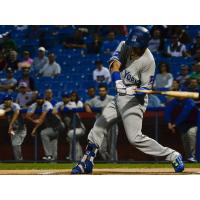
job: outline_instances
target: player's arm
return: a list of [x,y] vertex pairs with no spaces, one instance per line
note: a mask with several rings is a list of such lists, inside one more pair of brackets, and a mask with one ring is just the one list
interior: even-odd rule
[[13,130],[13,125],[17,119],[20,113],[20,111],[18,108],[14,113],[12,117],[11,122],[9,124],[8,132],[10,135]]

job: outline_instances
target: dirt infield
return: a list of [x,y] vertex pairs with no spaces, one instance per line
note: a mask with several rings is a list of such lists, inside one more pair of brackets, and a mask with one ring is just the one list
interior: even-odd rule
[[[200,175],[200,169],[198,168],[188,168],[182,173],[174,173],[173,169],[171,168],[136,168],[130,169],[122,168],[112,169],[107,168],[103,169],[94,169],[94,170],[93,174],[96,175],[193,175]],[[0,170],[0,175],[70,175],[70,171],[72,170],[66,169],[51,169],[49,170]]]

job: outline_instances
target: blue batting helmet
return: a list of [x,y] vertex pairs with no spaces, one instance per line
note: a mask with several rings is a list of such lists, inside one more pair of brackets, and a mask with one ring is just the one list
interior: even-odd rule
[[131,30],[126,41],[126,45],[131,46],[129,47],[143,48],[147,48],[148,46],[148,44],[151,38],[150,32],[145,28],[141,26],[137,26],[132,29]]

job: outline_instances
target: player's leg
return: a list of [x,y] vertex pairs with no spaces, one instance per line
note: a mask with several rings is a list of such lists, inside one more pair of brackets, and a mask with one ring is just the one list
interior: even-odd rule
[[14,156],[15,160],[19,160],[17,161],[23,160],[22,152],[21,148],[22,142],[23,144],[24,139],[26,136],[26,130],[17,130],[19,131],[15,131],[15,135],[11,135],[11,139],[13,151]]
[[[52,131],[54,130],[50,127],[43,129],[40,133],[43,146],[45,154],[45,156],[43,158],[46,160],[51,160],[53,157],[53,151],[54,151],[56,150],[52,149],[52,143],[53,139],[59,135],[54,131]],[[55,155],[55,152],[54,153]]]
[[[75,133],[76,140],[75,147],[75,158],[76,160],[80,160],[81,159],[83,155],[83,151],[79,141],[79,138],[85,134],[85,129],[81,128],[76,128]],[[73,147],[72,143],[73,145],[74,130],[72,129],[68,131],[67,135],[67,139],[68,139],[70,144],[69,153],[69,158],[71,161],[72,157],[72,151],[73,153],[72,149]]]
[[88,173],[92,173],[93,165],[93,161],[96,156],[97,153],[99,148],[102,144],[103,140],[105,134],[107,134],[107,131],[112,124],[116,122],[119,116],[118,113],[115,100],[114,100],[108,104],[104,110],[101,116],[97,118],[96,122],[95,123],[88,136],[88,144],[86,148],[85,153],[80,163],[72,169],[72,174],[79,174]]
[[[139,104],[135,104],[132,100],[132,102],[128,102],[125,106],[126,107],[121,107],[119,111],[120,111],[124,126],[129,142],[135,146],[136,148],[145,153],[149,155],[165,157],[167,161],[171,161],[175,166],[177,161],[178,163],[182,158],[179,159],[180,154],[174,150],[170,148],[162,146],[158,142],[147,136],[142,134],[141,129],[142,129],[143,113],[145,109]],[[180,170],[181,171],[183,167],[181,162],[181,166],[180,169],[178,168],[174,169],[178,172]]]
[[107,135],[104,135],[104,138],[101,145],[99,149],[99,153],[101,156],[103,160],[107,160],[111,157],[110,156],[108,152],[108,139],[110,132],[109,134],[109,131]]
[[113,161],[117,161],[118,159],[117,146],[118,130],[118,124],[116,123],[114,124],[113,125],[110,130],[110,137],[109,141],[110,155],[110,160]]
[[185,153],[185,155],[188,161],[192,162],[196,162],[195,158],[196,146],[196,137],[197,127],[191,127],[190,129],[183,133],[181,133],[181,137]]

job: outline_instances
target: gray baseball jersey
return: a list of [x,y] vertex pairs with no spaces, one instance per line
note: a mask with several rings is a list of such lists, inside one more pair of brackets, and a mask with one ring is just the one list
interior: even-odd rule
[[[25,123],[23,118],[21,114],[20,114],[18,118],[15,122],[13,126],[14,130],[24,130],[25,128]],[[20,106],[16,103],[13,102],[11,105],[11,112],[13,112],[20,111]],[[6,115],[8,122],[9,124],[13,116],[12,114],[8,114]],[[5,109],[5,105],[3,104],[1,104],[0,107],[0,109]]]
[[[121,117],[123,122],[126,134],[129,141],[132,144],[138,149],[147,154],[155,156],[164,156],[167,160],[172,161],[176,159],[177,155],[180,155],[176,151],[167,147],[164,147],[154,140],[141,133],[142,125],[143,115],[146,109],[148,103],[148,99],[147,95],[133,96],[126,95],[124,96],[117,95],[114,100],[109,103],[103,111],[102,115],[97,119],[93,127],[88,136],[88,140],[95,144],[99,147],[101,147],[104,136],[104,134],[107,134],[106,130]],[[122,65],[121,71],[120,75],[123,82],[126,86],[135,85],[140,88],[151,89],[155,70],[155,62],[153,56],[148,48],[147,48],[142,56],[135,60],[132,59],[126,52],[125,42],[123,40],[119,45],[110,60],[111,64],[114,60],[118,60]]]

